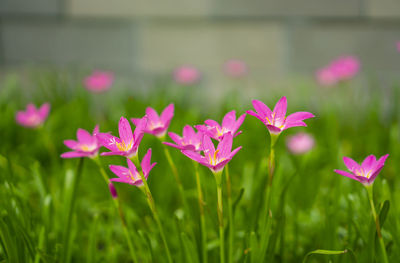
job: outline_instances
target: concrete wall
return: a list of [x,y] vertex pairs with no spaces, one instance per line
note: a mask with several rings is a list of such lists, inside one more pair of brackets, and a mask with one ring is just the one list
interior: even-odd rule
[[181,64],[192,64],[207,72],[219,71],[223,62],[230,58],[240,58],[247,62],[253,74],[261,78],[282,79],[291,74],[303,73],[308,74],[341,54],[354,54],[359,56],[365,70],[393,74],[397,74],[400,69],[400,56],[394,43],[400,39],[400,0],[202,0],[0,0],[0,61],[5,66],[32,63],[66,65],[77,65],[88,68],[95,67],[130,73],[161,73],[169,71]]

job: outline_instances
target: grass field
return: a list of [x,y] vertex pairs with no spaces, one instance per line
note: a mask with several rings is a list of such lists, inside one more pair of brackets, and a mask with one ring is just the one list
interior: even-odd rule
[[[400,94],[398,85],[384,86],[375,81],[361,86],[348,82],[333,88],[317,87],[310,81],[282,90],[260,87],[256,98],[272,108],[282,95],[288,98],[288,112],[305,111],[313,113],[316,117],[305,121],[309,127],[294,127],[282,132],[275,146],[275,167],[272,186],[268,181],[270,146],[270,135],[264,124],[253,116],[247,115],[240,129],[243,133],[233,139],[233,148],[243,147],[229,163],[230,191],[227,187],[226,175],[222,175],[223,227],[224,253],[226,262],[325,262],[384,262],[367,192],[361,183],[336,174],[333,169],[347,170],[341,158],[346,155],[360,162],[371,153],[379,157],[388,153],[389,157],[374,184],[374,200],[380,223],[384,246],[389,262],[396,262],[400,256],[400,197],[398,173],[400,162],[400,108]],[[160,112],[171,102],[176,106],[169,130],[181,135],[183,126],[201,124],[208,118],[220,122],[227,111],[236,110],[238,116],[253,108],[250,100],[244,99],[247,91],[239,87],[229,92],[219,104],[207,107],[207,94],[200,95],[202,86],[176,87],[170,93],[169,82],[158,81],[147,93],[137,93],[135,87],[120,87],[116,84],[104,94],[91,93],[82,87],[81,80],[73,74],[57,72],[35,72],[22,76],[11,74],[3,76],[0,91],[0,262],[168,262],[167,251],[160,234],[160,229],[143,192],[137,186],[113,182],[119,197],[114,200],[96,162],[89,158],[62,159],[59,155],[70,150],[62,142],[68,139],[76,139],[76,129],[82,128],[91,132],[97,123],[102,131],[118,135],[118,123],[121,117],[142,117],[148,105]],[[177,149],[168,148],[182,184],[184,200],[164,152],[165,146],[153,135],[145,134],[139,148],[139,159],[143,158],[148,149],[152,149],[152,162],[158,162],[149,174],[148,183],[173,262],[221,262],[219,222],[217,211],[217,187],[213,174],[204,166],[198,166],[204,203],[205,234],[201,233],[198,193],[193,162]],[[40,105],[48,101],[51,105],[49,116],[42,127],[33,129],[22,127],[15,122],[16,112],[24,109],[29,102]],[[315,137],[315,147],[305,155],[292,155],[285,146],[287,137],[301,131],[306,132]],[[101,165],[109,178],[116,177],[107,167],[112,164],[126,166],[126,159],[121,156],[99,156]],[[268,212],[267,207],[267,192],[271,197]],[[109,151],[102,146],[100,152]]]

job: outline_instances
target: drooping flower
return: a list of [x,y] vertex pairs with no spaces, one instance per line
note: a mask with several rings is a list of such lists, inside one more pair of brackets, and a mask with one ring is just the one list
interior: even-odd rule
[[245,112],[256,117],[262,121],[267,127],[271,134],[280,134],[282,131],[292,127],[303,126],[308,126],[302,121],[314,117],[313,113],[306,112],[297,112],[290,115],[286,117],[287,104],[287,100],[285,96],[277,102],[272,112],[263,102],[257,100],[253,100],[252,103],[256,111],[256,112],[250,110]]
[[246,64],[244,61],[237,59],[231,59],[227,61],[226,61],[224,65],[224,70],[225,74],[231,77],[235,78],[239,78],[247,75],[248,71],[248,69]]
[[101,153],[102,156],[113,155],[120,155],[125,156],[129,158],[136,156],[137,154],[140,143],[144,134],[144,129],[146,126],[147,120],[147,116],[144,116],[137,124],[135,131],[132,134],[132,130],[128,120],[121,116],[118,127],[119,133],[120,138],[113,136],[108,133],[98,133],[97,137],[102,145],[112,152],[105,152]]
[[182,137],[181,137],[175,133],[171,132],[168,132],[169,137],[174,141],[174,143],[166,142],[162,142],[166,145],[182,150],[188,150],[192,151],[199,152],[203,149],[201,148],[203,133],[199,131],[196,133],[192,126],[188,125],[184,125],[183,132]]
[[314,139],[310,134],[302,132],[300,132],[296,134],[287,138],[287,147],[292,154],[303,154],[308,152],[313,148],[315,144],[315,140]]
[[99,132],[99,127],[97,124],[94,129],[92,135],[87,131],[83,129],[77,129],[77,141],[73,140],[65,140],[64,143],[66,146],[73,150],[73,151],[61,154],[61,158],[69,158],[88,157],[92,158],[98,155],[98,152],[101,145],[99,141],[96,136]]
[[50,104],[48,103],[43,104],[39,109],[36,108],[34,104],[30,103],[31,104],[28,104],[25,111],[18,111],[16,115],[16,122],[22,126],[30,128],[35,128],[40,126],[44,123],[48,116],[50,109]]
[[[154,135],[158,137],[164,137],[167,130],[169,128],[170,122],[174,115],[174,104],[169,104],[163,111],[160,116],[158,114],[153,108],[149,107],[146,108],[146,114],[148,119],[147,124],[144,129],[144,132],[147,133]],[[131,118],[131,120],[136,126],[140,124],[141,119],[139,118]]]
[[118,197],[118,195],[116,190],[112,182],[111,181],[108,185],[109,187],[110,193],[113,199],[119,198]]
[[361,165],[360,165],[352,159],[348,157],[343,157],[344,163],[350,172],[350,173],[345,171],[339,170],[333,170],[337,173],[343,176],[345,176],[358,181],[365,185],[371,185],[384,166],[386,160],[389,154],[382,156],[378,161],[374,155],[370,155],[363,161]]
[[224,117],[221,125],[217,122],[213,120],[207,120],[205,121],[205,125],[197,125],[195,126],[198,130],[219,141],[222,139],[225,134],[230,133],[235,137],[243,132],[239,131],[238,133],[237,131],[242,124],[246,116],[246,114],[242,114],[236,121],[236,113],[233,109],[233,111],[228,112]]
[[231,133],[226,133],[223,138],[219,143],[216,150],[210,137],[204,134],[202,144],[203,156],[197,152],[192,151],[188,150],[182,150],[182,153],[193,160],[207,167],[214,173],[221,172],[224,167],[242,147],[241,146],[231,151],[232,145],[233,137]]
[[200,73],[198,69],[192,66],[182,66],[174,70],[173,75],[174,79],[178,84],[187,85],[191,85],[195,84],[199,81],[200,77]]
[[[118,176],[118,178],[111,178],[110,181],[126,183],[140,187],[143,186],[143,182],[138,171],[136,167],[131,160],[127,158],[128,167],[121,166],[117,165],[110,165],[109,167],[112,172]],[[144,176],[147,181],[149,173],[156,164],[157,163],[151,163],[151,156],[152,152],[150,148],[143,158],[141,163],[141,167]]]
[[112,72],[104,71],[94,71],[91,75],[87,76],[84,80],[84,85],[86,89],[92,92],[99,93],[107,91],[112,85],[114,81],[114,75]]

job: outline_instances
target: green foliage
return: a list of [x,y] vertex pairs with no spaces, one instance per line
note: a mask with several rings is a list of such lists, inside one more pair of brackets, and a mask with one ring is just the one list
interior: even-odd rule
[[[400,199],[398,172],[400,163],[399,87],[359,86],[348,85],[332,89],[318,89],[312,85],[298,85],[298,89],[265,89],[257,98],[272,106],[282,95],[288,96],[288,112],[311,111],[318,117],[307,121],[308,128],[293,128],[284,132],[277,141],[275,152],[277,166],[273,186],[267,239],[262,242],[259,219],[264,212],[267,181],[267,159],[269,151],[269,135],[265,127],[255,118],[248,116],[240,129],[244,132],[234,140],[234,146],[243,145],[242,149],[230,164],[234,225],[233,262],[258,262],[259,257],[268,262],[378,262],[375,254],[376,234],[367,196],[361,184],[334,173],[333,169],[344,169],[341,156],[350,156],[360,161],[370,154],[381,155],[390,153],[387,164],[375,182],[374,189],[382,230],[390,262],[395,262],[400,256],[400,203],[395,201]],[[220,120],[227,111],[235,109],[241,114],[252,107],[247,88],[235,90],[235,102],[228,96],[218,104],[210,104],[208,98],[213,97],[202,86],[178,87],[165,80],[143,88],[147,93],[139,92],[139,87],[116,86],[104,94],[91,94],[82,87],[79,73],[32,71],[23,78],[15,74],[4,76],[0,86],[0,232],[0,262],[131,262],[131,257],[119,217],[108,189],[94,162],[86,158],[78,185],[76,179],[79,160],[62,160],[59,155],[68,150],[63,144],[64,139],[74,139],[78,127],[92,131],[96,124],[100,124],[100,131],[116,134],[119,117],[141,117],[148,105],[159,111],[172,101],[177,107],[169,130],[181,134],[183,126],[199,124],[206,119]],[[184,209],[176,183],[159,140],[150,135],[145,135],[139,151],[141,158],[149,147],[153,149],[152,160],[157,162],[148,180],[174,262],[201,262],[201,237],[195,175],[191,161],[176,150],[170,149],[171,156],[179,171],[189,209]],[[156,224],[142,192],[134,186],[115,183],[130,234],[139,262],[167,262],[165,250]],[[219,262],[219,240],[215,181],[208,169],[199,167],[204,192],[208,262]],[[26,129],[15,124],[15,113],[31,101],[37,105],[49,101],[52,106],[49,118],[42,129]],[[307,131],[315,137],[316,147],[306,155],[294,156],[287,151],[284,138],[299,131]],[[101,157],[104,166],[111,164],[127,165],[121,157]],[[223,207],[227,208],[225,182],[223,178]],[[225,212],[225,227],[230,226]],[[108,177],[114,176],[107,170]]]

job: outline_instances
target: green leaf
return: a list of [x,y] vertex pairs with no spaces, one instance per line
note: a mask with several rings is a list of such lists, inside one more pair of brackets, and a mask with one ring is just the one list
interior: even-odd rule
[[383,225],[386,220],[390,207],[390,202],[389,200],[385,200],[380,206],[379,219],[380,227],[382,228]]

